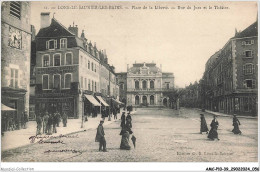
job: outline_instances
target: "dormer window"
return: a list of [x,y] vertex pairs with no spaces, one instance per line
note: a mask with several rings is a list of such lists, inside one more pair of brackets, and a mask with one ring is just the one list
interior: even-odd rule
[[67,48],[67,38],[63,38],[61,39],[60,40],[60,48],[62,49],[63,48]]
[[46,41],[46,49],[49,50],[47,49],[51,50],[55,50],[53,49],[57,48],[57,40],[51,39],[53,40]]

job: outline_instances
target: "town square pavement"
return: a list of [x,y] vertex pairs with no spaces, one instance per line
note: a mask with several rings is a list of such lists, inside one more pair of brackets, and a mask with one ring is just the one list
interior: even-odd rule
[[[240,118],[242,135],[235,135],[231,132],[232,126],[232,117],[217,117],[220,125],[218,130],[220,140],[211,141],[207,139],[207,134],[199,134],[200,128],[200,115],[201,111],[192,109],[182,109],[178,111],[170,109],[144,108],[138,109],[136,113],[132,115],[133,131],[136,138],[136,149],[131,142],[131,150],[119,150],[121,140],[120,131],[120,119],[104,126],[108,152],[98,152],[98,142],[95,142],[96,129],[90,129],[83,132],[75,133],[59,138],[59,137],[48,140],[42,140],[46,142],[38,142],[41,138],[35,139],[35,143],[24,147],[7,150],[2,152],[2,161],[5,162],[93,162],[257,162],[258,146],[257,128],[258,124],[257,119]],[[205,113],[206,120],[209,127],[213,115]]]

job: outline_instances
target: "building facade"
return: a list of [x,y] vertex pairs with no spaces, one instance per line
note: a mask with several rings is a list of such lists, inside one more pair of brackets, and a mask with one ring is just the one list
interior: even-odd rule
[[204,104],[206,108],[211,110],[229,114],[257,115],[257,108],[258,104],[257,95],[258,91],[257,87],[258,83],[258,71],[257,67],[258,61],[258,22],[255,22],[247,28],[241,32],[236,32],[234,37],[229,40],[224,46],[223,48],[210,57],[210,58],[206,64],[205,69],[204,75],[202,80],[201,85],[204,91]]
[[161,67],[157,67],[155,63],[135,63],[131,68],[127,67],[127,91],[126,95],[127,99],[127,105],[140,106],[147,106],[151,107],[162,106],[168,107],[169,105],[170,107],[169,98],[166,93],[170,91],[174,88],[174,78],[173,73],[163,73],[161,69]]
[[14,109],[15,111],[8,118],[9,124],[11,120],[15,125],[17,130],[18,128],[19,130],[25,114],[28,118],[29,103],[30,75],[30,63],[31,41],[31,27],[30,20],[31,2],[21,2],[11,1],[9,2],[2,2],[1,23],[1,90],[1,102],[5,105]]

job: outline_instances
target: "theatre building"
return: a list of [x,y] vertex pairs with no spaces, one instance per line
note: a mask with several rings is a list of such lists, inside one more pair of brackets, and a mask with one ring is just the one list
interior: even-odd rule
[[2,7],[1,16],[1,79],[1,102],[3,105],[1,111],[2,123],[3,126],[3,121],[6,121],[5,125],[6,127],[1,130],[7,130],[9,124],[15,125],[15,129],[20,129],[22,121],[23,121],[26,114],[28,120],[29,101],[30,77],[30,60],[31,38],[31,27],[30,20],[31,2],[23,2],[7,1],[1,3]]
[[52,113],[56,111],[61,113],[66,112],[70,118],[79,118],[84,113],[91,111],[96,107],[100,107],[101,105],[94,96],[96,93],[100,93],[99,62],[99,54],[97,48],[87,41],[84,35],[84,30],[78,38],[78,28],[76,24],[67,28],[60,23],[54,18],[50,19],[50,13],[41,13],[41,28],[36,36],[36,60],[35,73],[36,77],[35,96],[35,110],[36,114],[47,112]]
[[[127,67],[127,90],[126,88],[127,105],[140,106],[156,107],[160,106],[169,107],[170,105],[169,98],[166,93],[171,92],[174,87],[174,77],[173,73],[168,73],[162,72],[162,66],[157,67],[155,63],[135,63],[131,68]],[[121,93],[123,89],[125,88],[121,87]],[[121,82],[122,85],[125,82]],[[124,76],[123,72],[121,75]]]

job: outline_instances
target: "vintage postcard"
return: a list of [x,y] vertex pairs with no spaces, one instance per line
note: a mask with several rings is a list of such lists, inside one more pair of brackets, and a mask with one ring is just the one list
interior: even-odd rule
[[[3,165],[2,171],[40,171],[49,167],[45,167],[33,165],[38,162],[59,162],[63,167],[64,162],[89,162],[82,164],[87,166],[93,162],[118,162],[118,166],[125,162],[176,162],[185,162],[191,164],[195,162],[243,163],[230,165],[207,164],[203,166],[193,166],[189,170],[220,171],[259,171],[258,146],[258,1],[230,1],[144,1],[55,1],[51,2],[39,1],[2,1],[1,6],[1,161]],[[11,169],[6,162],[22,162],[31,164]],[[181,168],[188,171],[189,164]],[[79,166],[75,170],[82,170]]]

